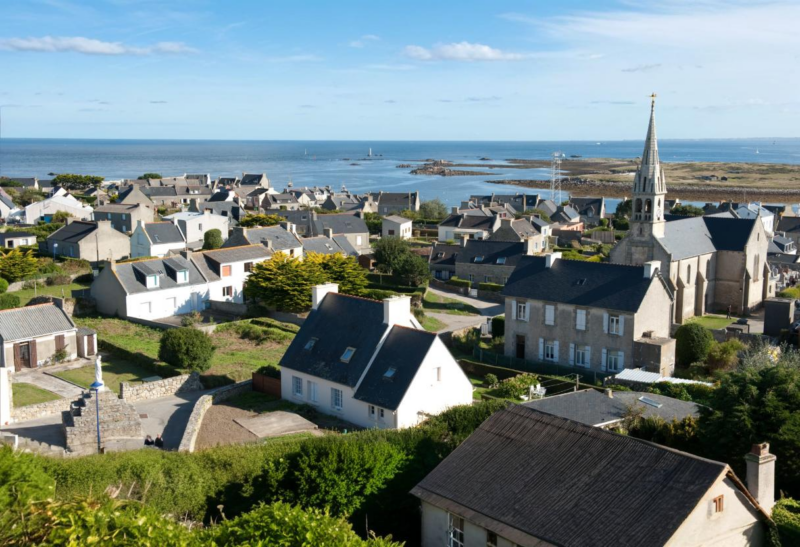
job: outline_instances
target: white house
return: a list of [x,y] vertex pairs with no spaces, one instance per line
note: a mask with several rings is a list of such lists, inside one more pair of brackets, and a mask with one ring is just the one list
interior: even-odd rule
[[55,213],[62,211],[68,213],[73,217],[80,220],[92,220],[93,208],[84,204],[71,195],[67,194],[65,195],[59,195],[40,201],[32,203],[21,210],[11,212],[9,216],[9,221],[30,224],[36,224],[39,220],[50,221]]
[[321,412],[333,415],[361,427],[394,428],[410,427],[452,406],[472,403],[472,385],[437,335],[423,330],[410,312],[410,298],[405,296],[389,298],[382,302],[338,294],[337,284],[326,284],[312,288],[312,310],[280,362],[282,398],[293,402],[309,404]]
[[130,238],[131,252],[130,256],[134,258],[145,257],[164,257],[171,251],[178,251],[186,249],[186,241],[178,226],[169,222],[159,222],[145,223],[138,221],[136,228]]
[[770,234],[774,233],[775,225],[775,214],[771,211],[765,208],[757,202],[740,205],[735,211],[736,215],[740,218],[749,219],[760,218],[766,232]]
[[382,237],[398,237],[402,239],[410,239],[412,235],[412,221],[409,219],[395,215],[390,215],[382,219]]
[[211,230],[216,229],[220,231],[223,241],[227,240],[230,222],[229,217],[213,213],[207,209],[202,212],[180,212],[162,218],[171,222],[177,226],[188,243],[189,249],[199,249],[203,247],[205,233]]
[[189,253],[191,260],[198,268],[208,284],[208,300],[243,304],[245,300],[243,290],[245,282],[255,264],[270,259],[274,252],[263,245],[257,244],[237,247],[225,248],[209,251]]

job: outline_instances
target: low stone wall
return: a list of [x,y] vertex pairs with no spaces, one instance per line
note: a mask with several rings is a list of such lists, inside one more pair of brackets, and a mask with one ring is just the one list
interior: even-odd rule
[[267,317],[274,319],[281,322],[302,326],[308,314],[297,314],[272,310],[267,310]]
[[492,291],[482,290],[478,289],[478,299],[490,302],[498,303],[503,304],[505,300],[504,296],[498,291]]
[[189,419],[178,449],[181,452],[194,452],[196,442],[205,413],[214,404],[226,400],[252,390],[252,379],[241,382],[220,388],[211,393],[204,395],[197,400],[191,415]]
[[131,404],[118,398],[116,394],[111,391],[104,391],[97,394],[90,392],[84,392],[82,398],[73,405],[70,411],[62,412],[62,427],[65,436],[67,449],[74,453],[91,453],[96,449],[98,420],[95,397],[100,397],[100,428],[103,442],[118,439],[143,439],[144,435],[139,414]]
[[209,302],[211,310],[235,316],[244,316],[247,312],[247,305],[243,303],[226,302],[210,300]]
[[469,289],[465,287],[457,287],[446,283],[436,279],[430,279],[429,286],[448,293],[457,294],[464,296],[468,294]]
[[11,415],[14,422],[18,422],[36,419],[43,417],[61,413],[70,409],[71,400],[67,398],[60,398],[52,401],[12,408]]
[[122,382],[120,386],[120,398],[130,403],[150,399],[158,398],[184,392],[195,391],[204,389],[197,372],[192,373],[150,382],[132,384],[128,382]]

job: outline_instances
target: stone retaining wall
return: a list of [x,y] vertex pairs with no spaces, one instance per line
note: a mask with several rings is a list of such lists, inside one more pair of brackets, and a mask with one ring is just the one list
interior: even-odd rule
[[469,289],[465,287],[458,287],[436,279],[430,279],[429,286],[437,289],[442,291],[460,295],[465,296],[469,293]]
[[214,404],[226,400],[252,390],[252,379],[220,388],[211,393],[204,395],[197,400],[191,415],[189,419],[178,449],[181,452],[194,452],[196,442],[205,412]]
[[71,400],[67,398],[60,398],[52,401],[12,408],[11,415],[14,422],[18,422],[36,419],[43,417],[61,413],[70,409]]
[[192,373],[150,382],[132,384],[128,382],[122,382],[120,386],[120,398],[130,403],[150,399],[158,398],[184,392],[196,391],[204,389],[197,372]]
[[505,304],[505,298],[500,291],[492,291],[478,289],[478,299],[490,302]]

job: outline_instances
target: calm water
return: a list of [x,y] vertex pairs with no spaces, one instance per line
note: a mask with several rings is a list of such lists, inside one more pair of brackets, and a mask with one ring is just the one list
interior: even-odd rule
[[[320,185],[343,186],[358,193],[370,190],[402,191],[419,190],[424,200],[438,197],[450,205],[456,204],[471,194],[515,191],[519,188],[486,183],[487,180],[550,177],[547,169],[492,169],[492,176],[447,177],[410,175],[407,169],[397,169],[396,164],[431,158],[470,163],[499,163],[508,158],[547,159],[553,151],[586,157],[636,158],[642,153],[643,141],[584,142],[476,142],[234,141],[12,139],[3,139],[0,143],[0,175],[47,178],[50,172],[91,174],[113,179],[136,177],[145,172],[158,172],[165,176],[193,173],[209,173],[213,177],[251,172],[266,172],[274,186],[281,188],[290,180],[297,186]],[[776,163],[800,163],[800,139],[738,139],[734,140],[659,140],[661,161],[738,161]],[[365,159],[371,146],[374,158]],[[477,161],[482,157],[492,158],[489,162]]]

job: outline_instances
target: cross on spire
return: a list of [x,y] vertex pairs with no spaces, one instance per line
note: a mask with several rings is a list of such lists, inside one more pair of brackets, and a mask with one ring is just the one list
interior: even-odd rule
[[654,92],[650,95],[651,103],[651,110],[654,110],[655,100],[657,96],[658,95]]

